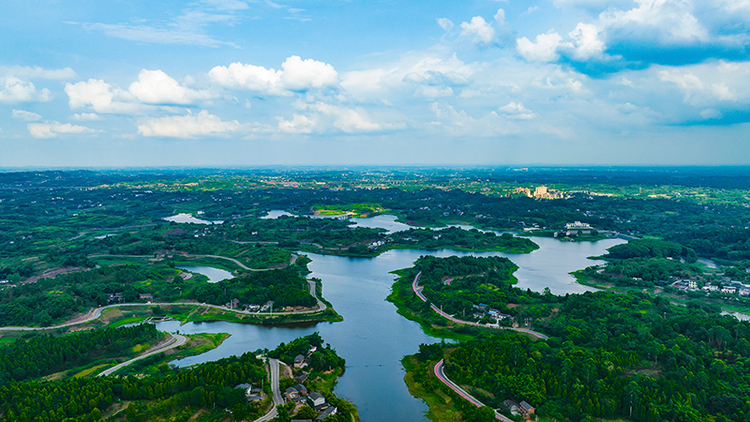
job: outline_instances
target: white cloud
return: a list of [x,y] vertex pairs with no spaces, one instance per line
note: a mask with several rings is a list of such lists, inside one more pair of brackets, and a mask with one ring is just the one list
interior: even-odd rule
[[684,93],[683,102],[698,106],[713,108],[730,106],[726,103],[750,104],[750,61],[744,62],[727,62],[719,61],[679,67],[669,66],[660,66],[653,70],[660,81],[672,84]]
[[76,109],[89,106],[97,113],[108,114],[136,114],[144,112],[144,107],[135,101],[135,97],[128,92],[110,85],[102,80],[90,79],[87,81],[81,81],[74,84],[66,83],[64,90],[69,97],[69,105],[71,109]]
[[707,120],[712,119],[719,119],[723,117],[722,113],[714,109],[707,109],[703,110],[699,113],[702,118]]
[[708,32],[692,13],[693,7],[690,1],[686,0],[634,0],[638,6],[626,11],[615,9],[608,9],[600,14],[599,19],[605,28],[622,32],[622,37],[629,37],[643,35],[654,37],[667,42],[679,42],[691,40],[706,41],[709,37]]
[[446,32],[451,30],[455,27],[452,21],[446,18],[441,18],[437,19],[437,21],[438,25]]
[[304,115],[294,114],[293,119],[288,121],[280,117],[278,119],[279,130],[286,133],[311,134],[316,126],[317,122],[314,120]]
[[230,64],[228,67],[222,66],[216,66],[209,71],[209,76],[213,81],[221,86],[229,88],[241,88],[273,95],[281,95],[285,93],[280,85],[281,70],[267,69],[261,66],[255,66],[238,62]]
[[281,75],[281,81],[285,89],[296,91],[302,91],[314,88],[323,88],[336,86],[339,82],[339,78],[338,74],[333,67],[329,64],[311,59],[302,60],[299,56],[292,55],[282,65],[283,71]]
[[11,117],[16,120],[22,121],[31,122],[37,121],[42,119],[42,116],[36,113],[31,112],[23,110],[19,110],[13,109]]
[[522,103],[511,102],[506,105],[499,108],[498,111],[506,115],[511,119],[522,120],[528,120],[533,119],[536,115],[531,111],[525,108]]
[[711,90],[714,95],[720,100],[725,101],[733,101],[737,100],[737,96],[732,92],[728,86],[723,83],[717,83],[711,85]]
[[452,106],[447,104],[442,107],[437,103],[432,103],[430,108],[435,114],[437,120],[431,123],[432,127],[438,128],[451,136],[472,136],[487,137],[514,132],[515,128],[510,124],[506,118],[500,116],[494,111],[493,111],[478,119],[468,115],[464,110],[458,111]]
[[390,123],[386,124],[374,122],[363,109],[356,109],[319,102],[312,104],[297,102],[297,107],[301,110],[311,112],[307,115],[295,114],[292,120],[285,120],[281,117],[277,117],[279,128],[282,132],[307,134],[314,133],[324,133],[340,131],[348,134],[377,132],[385,130],[402,129],[403,125]]
[[625,77],[622,77],[618,83],[619,84],[625,86],[632,87],[634,86],[632,81]]
[[50,101],[52,97],[51,92],[45,88],[37,92],[35,85],[29,81],[24,81],[12,75],[7,77],[0,77],[0,102],[14,103],[21,102],[26,102],[39,101],[43,102]]
[[411,52],[402,56],[399,61],[388,63],[377,63],[376,67],[364,70],[348,72],[342,75],[342,80],[341,84],[348,94],[360,101],[372,100],[380,102],[395,97],[409,97],[418,89],[414,84],[423,84],[440,87],[444,89],[453,85],[465,85],[471,82],[472,77],[476,72],[479,64],[467,64],[457,58],[456,53],[446,47],[436,47],[427,51]]
[[27,127],[31,136],[38,139],[46,139],[55,137],[59,134],[70,134],[93,133],[96,131],[87,127],[74,125],[68,123],[64,124],[54,121],[53,122],[39,123],[31,123],[27,125]]
[[573,56],[579,60],[585,60],[594,57],[598,57],[602,56],[605,46],[604,42],[598,37],[600,32],[594,24],[579,23],[574,30],[569,33],[569,35],[574,41],[575,46]]
[[291,91],[304,91],[312,89],[332,88],[338,85],[339,77],[332,65],[311,59],[302,60],[299,56],[290,56],[282,65],[282,70],[266,69],[265,67],[239,63],[231,63],[228,67],[222,66],[216,66],[209,71],[209,78],[220,86],[231,88],[240,88],[263,93],[269,95],[289,95]]
[[505,13],[504,9],[500,8],[496,13],[494,16],[495,21],[500,25],[504,24],[505,20]]
[[214,97],[210,92],[203,90],[192,90],[181,85],[175,80],[160,70],[149,70],[143,69],[139,74],[139,80],[130,85],[129,92],[135,96],[139,101],[149,104],[177,104],[184,105],[191,104],[196,100],[204,100]]
[[546,34],[540,34],[536,36],[536,42],[532,42],[528,38],[524,37],[517,39],[517,50],[526,60],[531,61],[549,62],[558,59],[557,49],[563,39],[555,31],[551,31]]
[[451,87],[443,87],[427,85],[420,85],[417,89],[415,95],[420,96],[431,98],[444,97],[448,96],[452,96],[454,92]]
[[191,113],[181,116],[171,116],[147,119],[144,123],[138,126],[138,133],[147,137],[158,137],[191,138],[196,136],[219,135],[229,132],[235,132],[240,130],[244,127],[237,120],[229,121],[223,121],[217,116],[209,114],[207,110],[203,110],[196,115]]
[[103,118],[95,113],[77,113],[72,116],[73,120],[84,121],[99,121],[104,120]]
[[40,67],[20,66],[0,66],[0,74],[9,76],[13,76],[26,79],[37,79],[60,80],[72,79],[78,76],[71,68],[55,69],[45,69]]
[[473,42],[478,44],[479,43],[489,44],[495,36],[495,29],[480,16],[474,16],[469,23],[463,21],[460,25],[462,29],[461,36],[474,36]]

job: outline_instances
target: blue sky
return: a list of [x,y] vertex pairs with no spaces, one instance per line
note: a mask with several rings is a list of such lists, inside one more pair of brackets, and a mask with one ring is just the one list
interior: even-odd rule
[[698,0],[400,1],[206,0],[153,2],[137,1],[4,1],[0,27],[0,167],[49,166],[202,166],[406,164],[466,165],[477,164],[706,164],[750,164],[750,0]]

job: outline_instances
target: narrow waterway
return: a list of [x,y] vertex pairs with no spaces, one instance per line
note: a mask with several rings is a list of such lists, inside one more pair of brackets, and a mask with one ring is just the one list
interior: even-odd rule
[[516,274],[519,280],[518,287],[541,291],[547,286],[556,294],[582,292],[589,289],[578,284],[568,272],[598,263],[586,258],[604,254],[607,248],[624,241],[615,239],[596,242],[563,242],[548,238],[532,238],[541,248],[529,254],[468,253],[445,250],[435,251],[391,250],[375,258],[350,258],[311,254],[310,277],[317,277],[323,280],[323,295],[344,318],[343,322],[293,326],[268,327],[221,322],[179,325],[179,322],[158,323],[158,328],[165,331],[185,333],[226,332],[233,335],[219,347],[204,354],[174,362],[181,367],[265,348],[273,349],[280,343],[317,331],[346,359],[346,372],[341,378],[335,390],[337,395],[353,402],[358,408],[362,421],[425,421],[426,404],[410,395],[403,380],[404,372],[399,360],[405,355],[416,353],[420,344],[441,341],[423,333],[419,325],[398,315],[395,306],[385,300],[396,277],[390,271],[411,266],[420,256],[429,254],[441,257],[468,255],[483,256],[498,255],[508,257],[520,267]]

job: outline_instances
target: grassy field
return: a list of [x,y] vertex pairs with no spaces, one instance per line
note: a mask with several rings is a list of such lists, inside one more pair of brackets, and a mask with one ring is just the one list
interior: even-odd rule
[[410,393],[415,397],[421,399],[428,405],[429,409],[427,417],[434,422],[462,422],[461,413],[457,408],[453,398],[447,394],[440,388],[435,388],[436,382],[439,382],[433,372],[434,364],[426,365],[420,365],[414,356],[406,356],[401,361],[406,371],[404,379],[408,387]]

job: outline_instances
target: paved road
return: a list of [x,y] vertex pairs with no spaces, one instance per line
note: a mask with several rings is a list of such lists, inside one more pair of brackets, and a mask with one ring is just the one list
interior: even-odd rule
[[[217,305],[193,302],[176,302],[134,303],[128,303],[109,305],[97,308],[87,314],[88,316],[82,319],[53,326],[43,327],[21,327],[17,326],[5,327],[0,327],[0,331],[30,331],[49,330],[68,327],[85,323],[90,322],[99,318],[105,309],[120,307],[147,306],[194,306],[207,307],[242,314],[260,316],[302,314],[317,313],[326,309],[326,305],[318,300],[318,296],[314,296],[322,308],[301,311],[285,312],[254,312],[243,310],[233,309]],[[315,293],[314,283],[311,284],[311,294]]]
[[[435,374],[441,381],[458,394],[476,406],[479,407],[485,406],[482,402],[477,399],[453,382],[445,375],[444,368],[444,361],[440,360],[436,365],[434,369]],[[512,420],[494,410],[496,419],[506,422],[513,422]]]
[[[487,324],[481,324],[474,322],[461,320],[456,318],[451,315],[444,312],[434,304],[430,304],[431,308],[437,313],[453,322],[458,324],[469,325],[487,328],[494,328],[511,330],[528,334],[547,341],[548,336],[538,332],[524,328],[504,327]],[[420,271],[415,277],[412,286],[414,293],[424,302],[429,302],[422,292],[424,287],[418,285],[418,281],[422,273]]]
[[[244,270],[256,272],[267,271],[280,268],[281,267],[255,269],[246,266],[236,259],[228,257],[216,255],[207,255],[199,254],[197,255],[185,255],[186,258],[213,258],[227,260],[233,262]],[[91,258],[103,257],[146,258],[153,258],[153,255],[126,255],[104,254],[93,254],[88,256]],[[299,256],[293,253],[288,265],[290,266],[294,264]]]
[[269,358],[269,370],[271,377],[271,385],[273,401],[273,408],[265,415],[255,421],[256,422],[267,422],[274,418],[278,415],[276,407],[284,403],[284,399],[281,395],[279,387],[279,362],[277,359]]
[[170,338],[168,343],[164,346],[155,350],[149,352],[127,361],[119,364],[100,373],[98,376],[107,376],[112,374],[120,369],[133,363],[137,361],[162,352],[178,347],[182,345],[186,342],[187,338],[184,336],[177,334],[170,334]]

